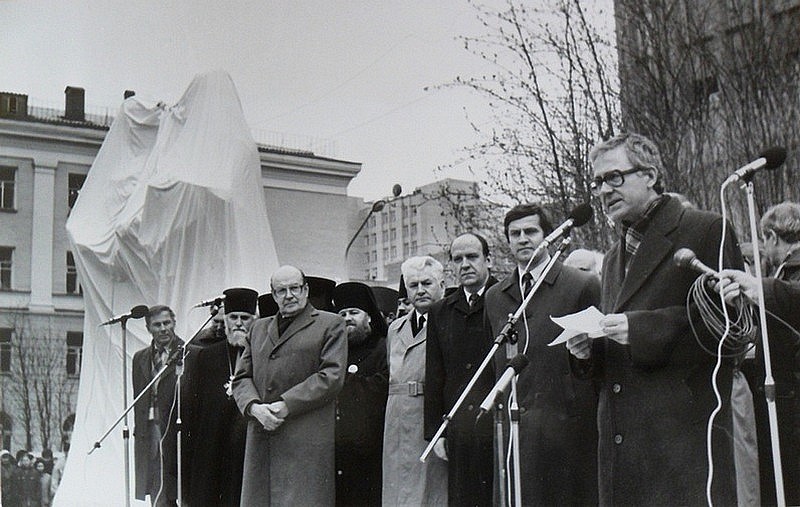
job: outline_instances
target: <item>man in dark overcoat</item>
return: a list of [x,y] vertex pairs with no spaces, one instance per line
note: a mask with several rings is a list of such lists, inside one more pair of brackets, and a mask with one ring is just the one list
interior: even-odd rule
[[[767,322],[772,374],[775,384],[776,395],[775,399],[785,500],[786,505],[800,505],[800,471],[800,336],[786,324],[800,330],[800,243],[800,205],[787,201],[771,207],[763,215],[760,222],[764,253],[768,265],[775,266],[775,271],[763,280],[765,308],[769,312]],[[753,390],[758,439],[761,500],[763,505],[777,505],[773,459],[771,445],[771,431],[764,385],[765,379],[764,352],[759,340],[754,360],[747,360],[742,368],[748,375]],[[724,295],[731,304],[741,293],[751,302],[758,302],[757,279],[743,271],[723,270]]]
[[272,292],[279,309],[277,316],[257,320],[252,327],[242,355],[239,359],[233,385],[234,396],[241,412],[249,418],[247,432],[241,505],[271,506],[333,505],[335,500],[334,455],[335,400],[343,385],[347,366],[347,338],[343,319],[337,315],[318,310],[308,303],[309,288],[302,271],[292,266],[281,266],[272,274],[271,281]]
[[386,322],[376,303],[371,288],[359,282],[346,282],[336,286],[333,292],[334,308],[345,321],[348,341],[348,365],[344,385],[336,400],[336,504],[340,506],[379,506],[381,502],[382,443],[389,374],[386,356]]
[[239,506],[242,481],[247,420],[239,411],[232,394],[231,383],[237,360],[243,350],[247,334],[254,323],[258,293],[250,288],[232,288],[224,291],[225,299],[221,311],[224,315],[225,339],[194,350],[187,356],[186,381],[187,401],[192,400],[191,421],[192,432],[191,437],[184,447],[191,458],[184,465],[184,473],[188,475],[188,482],[185,494],[188,504],[194,507]]
[[[483,316],[485,291],[497,281],[490,274],[491,261],[488,244],[479,234],[467,233],[457,237],[450,245],[450,258],[460,283],[456,291],[432,305],[428,313],[428,332],[426,344],[426,359],[424,411],[426,440],[432,439],[443,421],[443,417],[450,411],[492,346]],[[476,425],[476,418],[481,402],[491,389],[494,382],[494,369],[490,367],[485,370],[434,446],[434,452],[448,463],[448,504],[454,506],[491,505],[493,488],[493,434],[491,417],[483,417]]]
[[136,476],[135,487],[135,497],[143,501],[148,494],[153,505],[175,505],[177,497],[177,439],[175,396],[176,376],[174,358],[181,354],[184,341],[175,335],[175,314],[169,307],[162,305],[150,307],[145,317],[146,326],[153,338],[149,346],[135,353],[132,362],[132,381],[134,396],[138,396],[146,386],[164,366],[169,365],[164,374],[134,406],[134,456]]
[[[545,248],[538,254],[536,248],[552,230],[551,222],[540,205],[533,203],[515,206],[504,217],[504,232],[516,264],[515,271],[486,291],[485,314],[490,326],[492,336],[497,336],[507,321],[509,314],[514,313],[540,277],[544,279],[517,324],[518,343],[501,347],[495,357],[496,376],[502,375],[510,358],[524,353],[530,362],[519,374],[517,382],[517,400],[519,411],[522,501],[524,505],[590,505],[596,503],[596,397],[590,381],[571,376],[570,355],[564,348],[547,346],[560,334],[561,328],[549,318],[578,312],[599,302],[599,283],[596,276],[564,265],[558,260],[546,275],[542,273],[551,257]],[[508,495],[513,496],[513,487],[507,487]]]
[[[711,385],[716,358],[703,350],[710,342],[700,345],[692,332],[687,315],[687,295],[698,273],[676,266],[672,258],[677,248],[688,247],[707,265],[717,267],[723,221],[718,214],[684,208],[677,200],[662,194],[662,163],[655,143],[638,134],[623,134],[596,146],[590,154],[594,172],[592,191],[599,197],[606,215],[617,225],[620,237],[605,257],[602,278],[602,310],[605,314],[600,323],[604,336],[592,341],[584,336],[570,340],[567,346],[576,357],[589,359],[599,385],[598,428],[599,499],[601,505],[705,505],[708,470],[706,428],[717,401]],[[716,378],[723,404],[714,421],[712,436],[713,478],[711,501],[718,505],[733,505],[737,503],[730,404],[732,363],[724,360]],[[729,226],[723,259],[727,265],[742,267],[742,260],[735,236]]]

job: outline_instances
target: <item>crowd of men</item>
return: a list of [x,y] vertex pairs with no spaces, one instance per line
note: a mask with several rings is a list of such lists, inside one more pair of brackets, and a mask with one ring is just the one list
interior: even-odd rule
[[[724,223],[717,213],[695,209],[663,191],[663,165],[655,143],[637,134],[625,134],[594,146],[590,156],[595,176],[590,186],[620,234],[598,271],[595,251],[563,263],[539,246],[554,226],[542,206],[532,203],[511,207],[501,225],[516,268],[500,281],[492,275],[493,258],[486,239],[474,231],[454,238],[448,253],[460,286],[446,292],[443,264],[429,256],[410,257],[402,265],[401,294],[356,283],[335,284],[308,277],[297,266],[281,266],[270,276],[271,293],[261,296],[247,287],[228,289],[215,324],[187,346],[174,334],[175,314],[166,306],[151,307],[145,321],[153,343],[133,356],[133,384],[137,395],[159,370],[167,370],[135,408],[136,496],[159,505],[175,505],[178,487],[174,396],[183,355],[182,495],[183,505],[493,505],[520,486],[524,505],[700,505],[711,499],[717,505],[775,503],[763,365],[758,352],[717,361],[690,324],[687,296],[698,274],[671,261],[677,248],[690,248],[704,264],[717,267]],[[771,335],[786,499],[789,504],[800,504],[800,402],[800,350],[797,331],[800,302],[800,206],[787,202],[771,208],[761,220],[765,256],[778,268],[764,283]],[[746,272],[733,228],[728,225],[715,291],[729,303],[756,299],[758,280]],[[602,311],[601,336],[577,335],[561,346],[548,346],[562,331],[550,318],[575,313],[594,305]],[[482,417],[479,407],[511,359],[521,354],[529,360],[514,382],[514,400],[504,393],[495,412]],[[454,416],[444,419],[474,377],[508,320],[535,287],[510,339],[504,339]],[[509,464],[509,414],[518,424],[519,474]],[[743,439],[734,413],[743,413],[757,431],[758,441]],[[717,404],[712,375],[723,404],[710,431],[706,426]],[[749,378],[740,386],[733,380],[743,370]],[[736,387],[748,390],[745,398],[731,396]],[[430,444],[433,451],[424,462],[419,458]],[[713,462],[713,480],[707,493],[707,479]],[[506,414],[509,401],[518,409]]]

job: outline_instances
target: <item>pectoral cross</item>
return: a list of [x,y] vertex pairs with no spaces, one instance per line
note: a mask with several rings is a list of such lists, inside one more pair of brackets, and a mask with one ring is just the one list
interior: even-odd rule
[[232,382],[235,376],[231,375],[230,375],[228,380],[224,385],[225,390],[226,394],[229,399],[232,397]]

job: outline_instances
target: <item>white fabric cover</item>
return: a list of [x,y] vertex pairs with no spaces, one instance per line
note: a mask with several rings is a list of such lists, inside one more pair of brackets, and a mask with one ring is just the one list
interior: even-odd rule
[[[147,107],[133,96],[124,102],[92,166],[66,225],[84,293],[85,311],[83,358],[74,432],[65,474],[55,500],[56,506],[124,505],[123,443],[121,423],[97,450],[86,454],[122,412],[122,342],[120,325],[97,327],[112,316],[126,313],[135,305],[167,304],[177,313],[177,334],[187,341],[208,318],[208,309],[191,309],[197,302],[214,297],[227,287],[246,286],[267,293],[268,277],[278,264],[264,200],[259,157],[231,78],[225,72],[211,72],[196,77],[175,107]],[[133,400],[130,373],[133,353],[151,343],[143,319],[128,321],[127,348],[127,383],[129,404]],[[134,489],[133,456],[133,413],[129,416],[132,493]]]

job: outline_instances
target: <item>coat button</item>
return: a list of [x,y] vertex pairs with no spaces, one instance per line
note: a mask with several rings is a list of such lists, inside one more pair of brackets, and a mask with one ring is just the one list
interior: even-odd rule
[[271,387],[267,387],[267,391],[270,392],[274,391],[273,390],[273,388]]
[[337,470],[337,475],[341,476],[343,473],[343,471],[341,470]]
[[277,356],[274,354],[270,354],[269,359],[276,359]]
[[620,434],[616,434],[614,437],[614,443],[617,444],[621,444],[623,441],[623,436]]
[[612,387],[612,390],[615,394],[620,392],[621,390],[621,385],[617,383],[614,383]]
[[474,409],[474,405],[470,404],[469,406],[468,404],[467,410],[469,411],[473,411]]
[[466,370],[470,370],[472,368],[472,364],[470,363],[465,364]]

